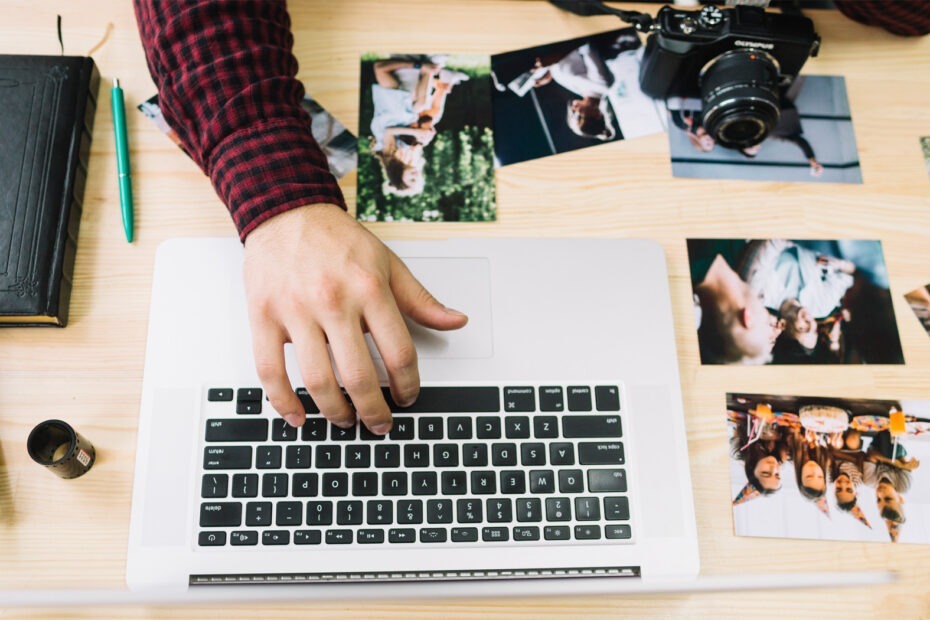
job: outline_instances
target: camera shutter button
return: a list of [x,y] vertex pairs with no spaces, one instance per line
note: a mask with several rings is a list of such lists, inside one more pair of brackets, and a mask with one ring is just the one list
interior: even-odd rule
[[696,24],[694,19],[689,16],[684,18],[681,23],[681,30],[684,34],[689,35],[693,33],[696,29]]

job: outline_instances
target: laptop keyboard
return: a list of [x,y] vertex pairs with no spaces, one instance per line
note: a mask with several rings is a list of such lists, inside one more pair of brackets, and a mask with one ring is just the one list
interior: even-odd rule
[[386,436],[373,435],[362,424],[345,430],[328,423],[303,388],[296,391],[308,414],[303,428],[290,427],[272,409],[259,388],[210,387],[205,394],[202,464],[196,543],[198,547],[341,545],[477,545],[630,543],[633,539],[619,384],[424,386],[413,407],[397,407],[386,388],[384,394],[394,414],[393,430]]

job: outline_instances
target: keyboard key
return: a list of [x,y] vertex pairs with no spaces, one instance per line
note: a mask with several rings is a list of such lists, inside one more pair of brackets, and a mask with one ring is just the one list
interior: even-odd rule
[[[233,390],[230,388],[212,388],[208,390],[208,401],[215,402],[231,401],[233,398]],[[225,534],[224,536],[224,543],[225,545]]]
[[318,493],[318,473],[297,473],[293,475],[291,495],[295,497],[315,497]]
[[353,500],[347,501],[339,501],[336,505],[336,521],[338,525],[358,525],[362,524],[363,516],[363,505],[361,501]]
[[232,481],[232,497],[256,497],[258,494],[258,475],[253,473],[247,474],[234,474]]
[[558,437],[558,418],[554,416],[537,416],[533,418],[534,436],[536,438],[554,438]]
[[357,531],[356,541],[360,544],[379,544],[384,543],[384,531],[380,529],[361,529]]
[[505,527],[482,527],[482,540],[486,542],[504,542],[509,540],[509,528]]
[[453,516],[453,505],[451,500],[444,499],[440,500],[431,500],[427,501],[426,512],[426,516],[427,522],[431,524],[444,523],[451,523]]
[[303,515],[302,512],[302,503],[298,501],[283,501],[277,503],[275,511],[275,524],[278,526],[290,526],[302,524]]
[[447,541],[447,532],[445,528],[421,528],[419,531],[419,539],[421,543],[442,543]]
[[458,499],[456,505],[457,512],[456,516],[459,523],[481,523],[483,513],[481,501],[476,499]]
[[509,498],[486,500],[487,521],[497,523],[508,523],[513,520],[512,509],[512,502]]
[[382,474],[382,494],[389,496],[399,496],[406,495],[408,491],[407,480],[407,472],[386,472]]
[[371,464],[371,447],[367,445],[354,445],[346,447],[346,459],[345,466],[348,468],[369,468]]
[[571,529],[567,526],[545,526],[543,531],[545,540],[569,540],[571,536]]
[[353,531],[350,529],[331,529],[326,531],[326,544],[350,544],[353,539]]
[[262,532],[262,544],[270,546],[282,545],[286,545],[290,543],[290,533],[286,530],[267,530]]
[[242,512],[242,505],[238,502],[218,502],[214,503],[201,503],[199,527],[223,527],[238,526],[241,524]]
[[326,432],[328,425],[327,419],[319,417],[312,418],[308,417],[301,429],[301,437],[303,441],[322,441],[326,439]]
[[586,465],[611,465],[624,464],[624,451],[622,442],[605,442],[601,443],[585,442],[578,443],[578,450],[579,464]]
[[322,480],[322,492],[323,496],[348,496],[348,474],[344,473],[324,473]]
[[411,475],[411,488],[413,495],[436,495],[438,491],[437,473],[431,471],[427,472],[413,472]]
[[556,490],[554,485],[555,473],[550,470],[531,470],[529,474],[530,482],[530,492],[535,494],[552,493]]
[[289,469],[308,469],[310,466],[310,455],[311,447],[303,445],[292,445],[286,447],[285,458],[285,467]]
[[373,496],[378,494],[378,476],[377,472],[356,472],[352,474],[352,495],[357,496]]
[[381,389],[392,411],[396,413],[496,413],[500,411],[500,389],[494,386],[459,387],[433,386],[422,386],[414,404],[408,407],[399,407],[392,399],[388,388]]
[[268,420],[264,419],[208,419],[206,425],[205,442],[238,442],[265,441],[268,437]]
[[587,472],[588,483],[588,487],[591,492],[627,492],[627,483],[624,469],[592,469]]
[[530,437],[530,425],[529,418],[524,416],[510,416],[505,418],[504,423],[506,437],[512,439],[521,439]]
[[315,545],[320,544],[322,540],[322,536],[320,530],[296,530],[294,533],[294,543],[298,545]]
[[541,501],[537,498],[521,498],[516,501],[516,517],[518,522],[540,522],[542,519],[542,514]]
[[306,521],[307,525],[331,525],[333,517],[333,505],[331,501],[309,501],[306,505]]
[[578,493],[584,491],[583,484],[583,472],[580,470],[559,470],[559,491],[562,493]]
[[261,445],[256,448],[256,468],[263,469],[280,469],[282,460],[282,451],[281,446],[271,445]]
[[494,471],[481,470],[471,472],[471,492],[477,495],[496,494],[496,477]]
[[[222,546],[226,544],[227,536],[225,531],[203,531],[198,534],[198,546]],[[230,398],[222,400],[231,400],[232,393],[230,389]]]
[[375,458],[375,468],[395,468],[400,467],[400,446],[394,444],[389,445],[377,445],[374,450]]
[[497,466],[512,466],[517,464],[517,452],[516,445],[512,443],[500,444],[494,443],[491,450],[492,456],[492,465]]
[[236,413],[242,415],[256,415],[262,413],[262,402],[260,401],[253,402],[247,401],[241,401],[236,403]]
[[559,412],[564,410],[563,388],[559,386],[543,386],[539,388],[539,401],[540,405],[539,410],[543,412]]
[[625,524],[609,524],[605,526],[605,536],[609,539],[630,539],[632,535],[630,526]]
[[575,465],[574,454],[574,446],[570,443],[552,443],[550,446],[550,465]]
[[427,439],[443,439],[443,419],[438,417],[425,417],[418,420],[418,438],[422,440]]
[[600,505],[597,497],[577,497],[574,498],[575,518],[579,521],[600,521]]
[[592,401],[591,388],[587,386],[568,386],[567,391],[567,402],[569,411],[592,411]]
[[451,542],[478,542],[478,529],[473,527],[453,527],[451,531]]
[[397,524],[419,524],[423,522],[423,504],[422,500],[398,500],[397,505]]
[[540,539],[540,531],[538,526],[515,526],[513,529],[513,541],[536,541]]
[[601,529],[599,525],[589,524],[584,525],[576,525],[574,528],[574,536],[576,540],[592,540],[601,538]]
[[250,469],[252,462],[252,448],[249,446],[229,446],[225,447],[209,446],[204,449],[204,469],[213,470],[242,469]]
[[316,447],[315,459],[316,469],[333,468],[337,468],[341,466],[341,446],[335,445],[320,445]]
[[287,495],[288,491],[288,478],[287,474],[263,474],[262,479],[262,497],[283,497]]
[[533,412],[536,410],[535,399],[535,391],[533,387],[504,387],[504,411],[509,412]]
[[458,467],[458,446],[455,444],[435,444],[433,447],[433,461],[434,467]]
[[390,528],[388,535],[389,543],[412,543],[416,541],[416,530],[412,528]]
[[390,500],[368,500],[366,507],[366,520],[368,525],[389,525],[393,523],[393,502]]
[[568,498],[554,497],[546,499],[546,516],[547,520],[556,522],[563,521],[567,521],[571,520],[570,500]]
[[226,497],[228,490],[228,483],[229,479],[227,474],[204,474],[202,478],[201,498],[221,498]]
[[472,439],[472,419],[468,417],[450,417],[448,420],[448,426],[447,435],[449,439]]
[[295,392],[300,401],[303,406],[304,412],[308,414],[316,414],[320,413],[319,409],[316,405],[306,388],[302,387],[297,387]]
[[404,446],[404,463],[405,467],[429,467],[429,446],[426,444],[408,444]]
[[546,456],[545,445],[541,443],[525,443],[520,445],[521,457],[521,465],[525,466],[542,465],[546,465]]
[[617,386],[595,386],[595,400],[597,411],[614,412],[620,411],[619,390]]
[[250,526],[267,526],[272,524],[272,506],[271,502],[250,502],[246,504],[246,512],[245,525]]
[[236,531],[231,533],[230,538],[231,544],[235,546],[253,546],[258,544],[258,532],[254,531]]
[[412,418],[400,417],[394,417],[392,429],[389,434],[390,439],[395,440],[407,440],[414,439],[414,424]]
[[440,474],[441,486],[441,493],[444,495],[461,495],[467,493],[467,473],[463,471],[445,471]]
[[616,497],[608,496],[603,499],[604,505],[604,515],[606,520],[629,520],[630,517],[629,502],[627,497]]
[[462,457],[463,465],[470,467],[484,467],[488,465],[488,453],[486,444],[464,444],[462,448]]
[[237,402],[260,402],[262,398],[262,392],[261,388],[241,388],[237,390],[236,398]]
[[357,425],[347,428],[343,428],[330,424],[330,438],[334,441],[354,441],[356,438]]
[[622,436],[621,422],[619,416],[572,416],[563,418],[563,438],[609,438]]
[[[275,419],[272,423],[272,441],[296,441],[299,428],[292,426],[282,419]],[[241,420],[244,421],[251,421],[249,420]]]
[[501,436],[501,421],[499,417],[489,417],[481,416],[476,419],[477,438],[482,439],[499,439]]
[[523,494],[526,492],[525,473],[521,470],[502,470],[500,473],[500,492],[506,494]]

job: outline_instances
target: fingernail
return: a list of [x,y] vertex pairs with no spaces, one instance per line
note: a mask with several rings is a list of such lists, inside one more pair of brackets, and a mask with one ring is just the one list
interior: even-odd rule
[[385,435],[391,431],[392,427],[392,423],[384,423],[377,425],[373,426],[371,429],[372,432],[379,435]]
[[354,426],[356,422],[355,418],[348,418],[335,421],[332,423],[341,428],[346,429],[350,428]]
[[447,307],[443,307],[447,313],[453,314],[459,316],[466,316],[465,313],[455,309]]
[[303,414],[295,413],[283,416],[286,422],[290,425],[294,427],[299,427],[303,425],[305,421],[305,417]]

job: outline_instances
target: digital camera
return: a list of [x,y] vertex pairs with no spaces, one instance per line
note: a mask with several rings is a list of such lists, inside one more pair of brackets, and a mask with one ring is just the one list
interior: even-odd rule
[[740,5],[723,9],[710,5],[695,11],[666,6],[660,9],[647,41],[640,73],[640,83],[643,92],[655,98],[680,97],[699,97],[702,101],[702,123],[705,130],[721,145],[738,149],[753,146],[763,141],[778,122],[780,92],[794,80],[809,57],[817,55],[821,41],[809,19],[801,15],[769,13],[757,6]]

